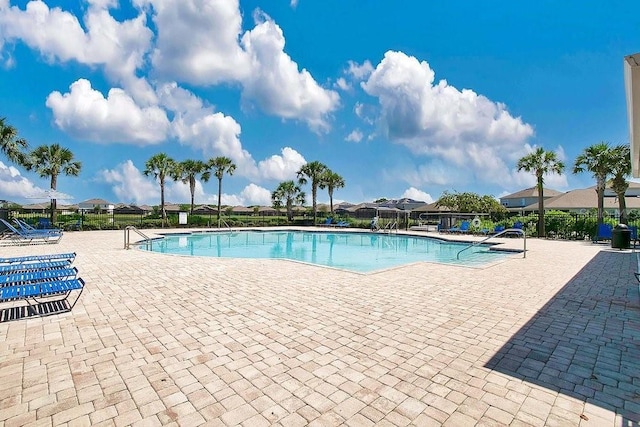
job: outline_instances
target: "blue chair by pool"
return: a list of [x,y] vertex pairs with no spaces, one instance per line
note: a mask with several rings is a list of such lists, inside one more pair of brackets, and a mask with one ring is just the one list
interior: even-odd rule
[[58,260],[56,261],[28,262],[22,263],[17,263],[2,265],[0,265],[0,276],[3,275],[13,274],[19,272],[27,272],[36,271],[51,270],[64,269],[70,266],[70,260]]
[[350,225],[348,221],[346,221],[342,220],[335,224],[336,227],[348,227]]
[[64,233],[45,230],[40,230],[26,231],[17,229],[11,224],[5,220],[0,218],[0,221],[13,233],[8,236],[14,244],[26,244],[49,243],[58,243]]
[[38,218],[38,223],[37,228],[40,229],[53,229],[54,227],[50,220],[47,218]]
[[12,264],[16,263],[39,262],[59,260],[67,260],[72,263],[76,256],[75,252],[72,253],[62,253],[56,254],[38,255],[34,255],[15,257],[8,257],[0,258],[0,264]]
[[465,233],[469,232],[470,228],[470,224],[471,225],[469,221],[462,221],[458,227],[453,227],[447,230],[447,232],[454,233]]
[[38,229],[32,226],[26,222],[15,217],[14,221],[19,228],[24,231],[28,233],[31,232],[49,232],[58,233],[62,231],[61,229],[56,228]]
[[595,236],[593,242],[597,242],[601,240],[611,240],[613,235],[613,226],[610,224],[604,223],[598,225]]
[[318,224],[321,226],[331,226],[333,221],[333,218],[331,217],[327,217],[324,223]]

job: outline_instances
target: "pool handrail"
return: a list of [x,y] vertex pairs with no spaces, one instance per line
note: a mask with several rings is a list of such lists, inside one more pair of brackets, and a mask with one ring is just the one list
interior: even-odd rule
[[151,239],[146,235],[139,230],[134,226],[133,225],[129,225],[124,228],[124,249],[130,249],[131,244],[130,239],[130,232],[133,231],[145,239],[144,242],[148,245],[151,251],[152,247],[152,239]]
[[523,236],[523,258],[526,258],[526,234],[523,229],[519,228],[508,228],[496,234],[491,235],[480,241],[474,242],[462,249],[457,253],[456,258],[458,261],[461,253],[471,248],[479,245],[493,238],[501,236],[501,235],[513,233],[520,234]]

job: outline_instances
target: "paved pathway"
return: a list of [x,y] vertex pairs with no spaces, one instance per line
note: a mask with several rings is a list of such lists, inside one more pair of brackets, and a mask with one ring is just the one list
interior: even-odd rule
[[[277,260],[196,259],[123,249],[123,231],[67,232],[58,246],[0,247],[2,256],[77,251],[75,264],[88,285],[72,312],[41,318],[0,323],[0,426],[35,425],[178,425],[389,426],[420,425],[470,426],[477,425],[623,426],[640,425],[640,300],[633,272],[637,266],[634,254],[584,242],[529,240],[527,258],[516,257],[484,269],[422,263],[366,275]],[[503,239],[507,245],[520,245],[519,239]]]

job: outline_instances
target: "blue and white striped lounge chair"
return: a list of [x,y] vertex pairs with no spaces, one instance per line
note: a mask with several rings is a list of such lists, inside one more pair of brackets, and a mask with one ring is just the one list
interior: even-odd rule
[[43,270],[49,270],[64,269],[70,266],[70,260],[61,260],[59,261],[28,262],[26,263],[15,263],[3,265],[0,265],[0,275],[5,275],[19,272],[23,272]]
[[[9,320],[13,320],[24,317],[24,315],[16,315],[17,309],[24,308],[25,306],[15,306],[15,303],[22,302],[26,303],[26,309],[30,312],[32,316],[43,316],[71,311],[79,299],[84,289],[85,282],[80,278],[71,278],[67,279],[35,282],[13,283],[0,287],[0,303],[13,303],[13,307],[3,310],[3,321]],[[69,304],[67,302],[69,295],[76,290],[80,290],[73,303]],[[55,307],[54,311],[49,309],[53,303]],[[36,307],[33,303],[39,304]]]
[[11,224],[4,219],[0,219],[1,222],[9,229],[12,234],[8,235],[12,243],[17,244],[27,244],[50,243],[58,243],[63,236],[63,232],[55,232],[44,230],[25,231],[17,229]]
[[64,253],[41,255],[34,255],[15,257],[8,257],[0,258],[0,264],[24,263],[29,262],[37,262],[59,260],[68,260],[69,262],[73,262],[76,256],[75,252],[70,253]]
[[[0,267],[0,304],[10,304],[5,308],[0,309],[0,321],[5,321],[34,316],[42,316],[71,311],[79,299],[83,291],[85,283],[81,278],[77,277],[78,271],[75,267],[71,268],[70,264],[75,257],[75,253],[30,256],[0,259],[8,262]],[[67,302],[71,292],[79,290],[78,294],[72,303]],[[27,304],[19,304],[23,302]]]
[[58,233],[62,232],[62,230],[58,228],[37,229],[26,222],[15,217],[14,221],[22,231],[29,232],[41,232]]
[[75,268],[49,269],[13,272],[12,274],[0,275],[0,287],[11,285],[42,282],[53,281],[58,281],[64,279],[72,279],[77,277],[78,270]]

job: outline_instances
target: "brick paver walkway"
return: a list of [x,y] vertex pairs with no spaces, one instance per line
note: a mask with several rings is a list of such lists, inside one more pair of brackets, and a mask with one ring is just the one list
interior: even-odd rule
[[[628,426],[640,423],[640,304],[635,277],[635,254],[585,242],[529,240],[527,259],[516,257],[484,269],[478,269],[422,263],[365,275],[284,261],[190,258],[123,249],[123,231],[67,232],[58,246],[0,247],[2,256],[77,251],[76,266],[88,285],[74,311],[43,318],[0,323],[0,427],[23,425],[235,425],[462,426],[485,425]],[[503,239],[517,248],[518,239]]]

